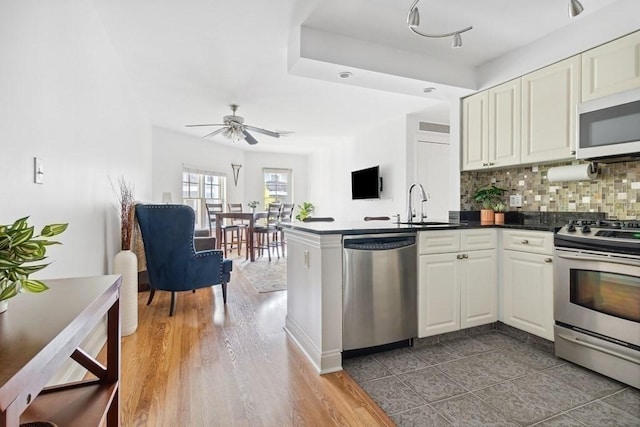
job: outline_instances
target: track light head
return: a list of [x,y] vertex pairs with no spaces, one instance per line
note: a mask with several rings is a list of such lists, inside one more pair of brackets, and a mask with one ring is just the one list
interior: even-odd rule
[[455,33],[453,36],[452,47],[454,48],[458,48],[462,47],[462,41],[460,33]]
[[407,25],[412,28],[418,27],[420,24],[420,16],[419,11],[417,7],[413,7],[410,11],[407,18]]
[[584,9],[582,5],[579,0],[570,0],[568,9],[569,15],[572,19],[578,15],[583,12]]

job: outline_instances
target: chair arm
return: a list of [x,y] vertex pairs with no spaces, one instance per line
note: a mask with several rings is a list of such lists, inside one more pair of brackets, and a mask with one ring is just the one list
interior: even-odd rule
[[230,260],[224,260],[222,250],[211,250],[196,252],[190,260],[187,272],[188,276],[188,283],[196,283],[195,288],[219,284],[230,280],[230,273],[232,269],[232,265]]

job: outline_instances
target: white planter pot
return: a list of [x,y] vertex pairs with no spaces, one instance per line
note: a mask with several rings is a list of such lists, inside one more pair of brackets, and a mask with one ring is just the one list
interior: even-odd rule
[[1,301],[0,302],[0,313],[1,313],[5,312],[8,308],[8,300],[3,300]]
[[136,331],[138,324],[138,278],[137,257],[131,250],[123,250],[116,254],[113,265],[113,273],[122,275],[122,280],[120,298],[121,335],[126,336],[130,335]]

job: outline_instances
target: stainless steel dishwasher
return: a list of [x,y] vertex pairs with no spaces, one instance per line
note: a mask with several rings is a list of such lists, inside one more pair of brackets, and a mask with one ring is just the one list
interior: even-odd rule
[[343,351],[367,348],[407,340],[417,336],[417,267],[416,234],[400,233],[388,234],[364,235],[343,238]]

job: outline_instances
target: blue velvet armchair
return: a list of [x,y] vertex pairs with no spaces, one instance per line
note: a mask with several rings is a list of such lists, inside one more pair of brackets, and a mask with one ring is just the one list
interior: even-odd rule
[[218,285],[222,285],[223,300],[226,305],[227,284],[232,270],[232,260],[223,259],[222,250],[210,250],[196,251],[194,244],[194,233],[195,217],[193,209],[187,205],[164,204],[137,204],[135,210],[143,241],[151,291],[147,305],[151,304],[156,290],[171,291],[170,317],[175,313],[175,293],[182,291],[194,291],[200,288]]

